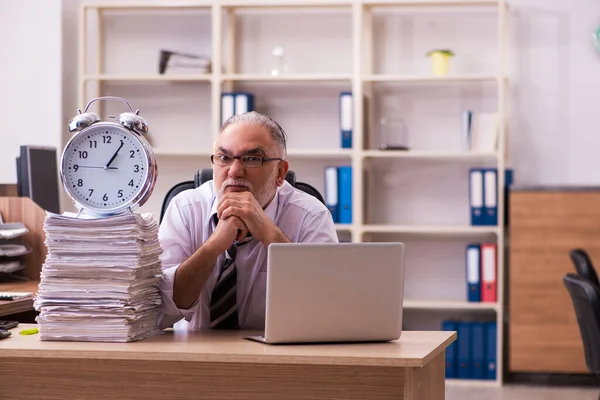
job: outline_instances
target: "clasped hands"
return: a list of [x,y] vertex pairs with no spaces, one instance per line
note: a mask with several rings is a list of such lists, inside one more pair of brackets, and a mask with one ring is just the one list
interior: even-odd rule
[[250,231],[254,239],[264,242],[276,227],[261,207],[252,193],[248,191],[242,192],[231,192],[227,193],[220,199],[217,210],[217,215],[219,222],[213,234],[223,245],[224,249],[228,248],[234,240],[242,241]]

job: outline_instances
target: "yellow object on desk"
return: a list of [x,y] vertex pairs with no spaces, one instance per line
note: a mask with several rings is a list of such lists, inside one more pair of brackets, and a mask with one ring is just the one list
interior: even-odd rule
[[33,328],[31,329],[25,329],[20,331],[19,334],[22,335],[31,335],[39,333],[39,329],[37,328]]

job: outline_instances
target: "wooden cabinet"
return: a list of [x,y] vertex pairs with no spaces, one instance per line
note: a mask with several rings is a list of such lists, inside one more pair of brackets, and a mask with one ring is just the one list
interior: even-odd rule
[[509,199],[510,231],[509,248],[509,283],[508,302],[509,317],[508,372],[571,373],[587,373],[583,347],[571,299],[562,281],[564,274],[575,271],[569,256],[571,250],[578,247],[588,251],[590,258],[600,264],[600,188],[540,188],[512,190]]

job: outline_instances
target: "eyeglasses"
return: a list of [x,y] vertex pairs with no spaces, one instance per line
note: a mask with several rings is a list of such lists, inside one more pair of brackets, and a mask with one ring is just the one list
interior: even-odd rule
[[262,166],[264,162],[272,161],[277,160],[282,161],[282,158],[264,158],[260,156],[247,155],[243,156],[232,156],[226,155],[219,154],[215,155],[211,155],[210,159],[212,164],[219,166],[229,166],[233,163],[235,159],[239,159],[242,165],[246,167],[258,167]]

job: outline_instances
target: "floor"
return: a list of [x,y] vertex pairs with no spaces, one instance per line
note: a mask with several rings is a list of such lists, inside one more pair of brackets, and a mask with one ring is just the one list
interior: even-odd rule
[[446,385],[446,400],[548,400],[598,400],[600,392],[600,388],[551,387],[541,386],[509,385],[507,384],[497,388]]

